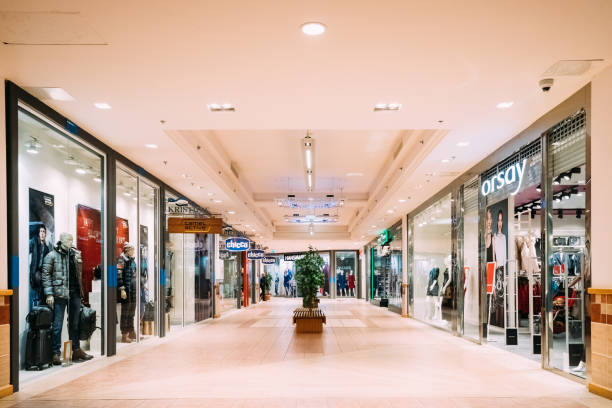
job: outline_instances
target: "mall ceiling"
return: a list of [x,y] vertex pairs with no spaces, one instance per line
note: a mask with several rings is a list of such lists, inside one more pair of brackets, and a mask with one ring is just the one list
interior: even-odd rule
[[[179,190],[277,250],[303,249],[309,242],[321,247],[356,248],[390,225],[591,80],[612,59],[612,1],[435,1],[421,2],[289,1],[179,2],[144,1],[108,2],[0,0],[0,41],[11,43],[0,45],[0,74],[24,87],[61,87],[74,97],[74,101],[45,101],[117,150]],[[307,226],[287,222],[287,212],[278,206],[278,199],[292,193],[306,200],[332,194],[345,200],[334,224],[319,226],[311,236]],[[309,128],[315,141],[315,190],[306,193],[301,141]],[[537,84],[557,61],[596,59],[580,72],[565,76],[563,72],[548,73],[556,82],[547,94]],[[301,23],[320,20],[328,29],[322,36],[308,37],[300,31]],[[213,103],[232,103],[236,112],[211,112],[206,105]],[[400,111],[373,112],[377,103],[402,103]],[[95,102],[106,102],[112,109],[96,109]],[[496,108],[502,102],[513,102],[509,109]]]

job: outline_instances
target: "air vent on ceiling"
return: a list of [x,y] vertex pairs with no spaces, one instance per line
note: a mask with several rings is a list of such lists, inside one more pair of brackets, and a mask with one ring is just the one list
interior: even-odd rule
[[562,60],[558,61],[548,68],[542,75],[542,77],[572,76],[578,76],[583,74],[587,72],[591,67],[593,62],[600,62],[604,59],[588,59],[586,60]]

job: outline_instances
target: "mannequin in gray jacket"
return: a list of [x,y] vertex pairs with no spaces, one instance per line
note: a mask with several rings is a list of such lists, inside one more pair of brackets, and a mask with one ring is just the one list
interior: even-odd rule
[[45,256],[42,268],[42,283],[47,305],[53,309],[54,315],[52,327],[53,341],[52,340],[53,365],[60,365],[61,336],[65,310],[68,309],[68,327],[69,337],[72,342],[72,361],[88,360],[94,357],[87,354],[80,348],[79,333],[79,319],[82,295],[82,269],[81,252],[72,247],[74,238],[68,233],[62,233],[59,241],[51,252]]

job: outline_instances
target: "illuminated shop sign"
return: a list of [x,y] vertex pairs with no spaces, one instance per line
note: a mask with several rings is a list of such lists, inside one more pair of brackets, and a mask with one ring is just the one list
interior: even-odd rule
[[377,241],[379,245],[384,246],[391,242],[392,239],[390,235],[389,230],[386,229],[380,233],[378,238]]
[[276,257],[272,256],[266,256],[262,259],[262,263],[265,264],[275,264],[276,262]]
[[248,250],[250,247],[250,242],[248,239],[244,238],[230,238],[225,240],[225,246],[226,250],[235,252]]
[[256,260],[263,259],[264,257],[264,252],[263,250],[255,249],[256,250],[251,250],[247,251],[247,258],[251,260]]
[[527,159],[523,159],[522,163],[516,163],[504,171],[502,171],[494,175],[490,178],[484,181],[481,187],[481,192],[484,197],[507,186],[517,183],[516,190],[510,194],[515,196],[518,192],[521,186],[524,173],[526,167]]
[[287,253],[285,254],[284,255],[284,261],[295,261],[304,257],[306,255],[302,253]]

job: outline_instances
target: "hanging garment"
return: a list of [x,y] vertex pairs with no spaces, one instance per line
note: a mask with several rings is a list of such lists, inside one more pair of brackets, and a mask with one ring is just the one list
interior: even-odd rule
[[350,289],[354,289],[355,287],[355,275],[352,274],[348,276],[348,288]]
[[438,296],[439,290],[438,278],[439,276],[439,268],[435,267],[430,270],[429,275],[428,285],[427,288],[427,293],[426,291],[427,296]]

